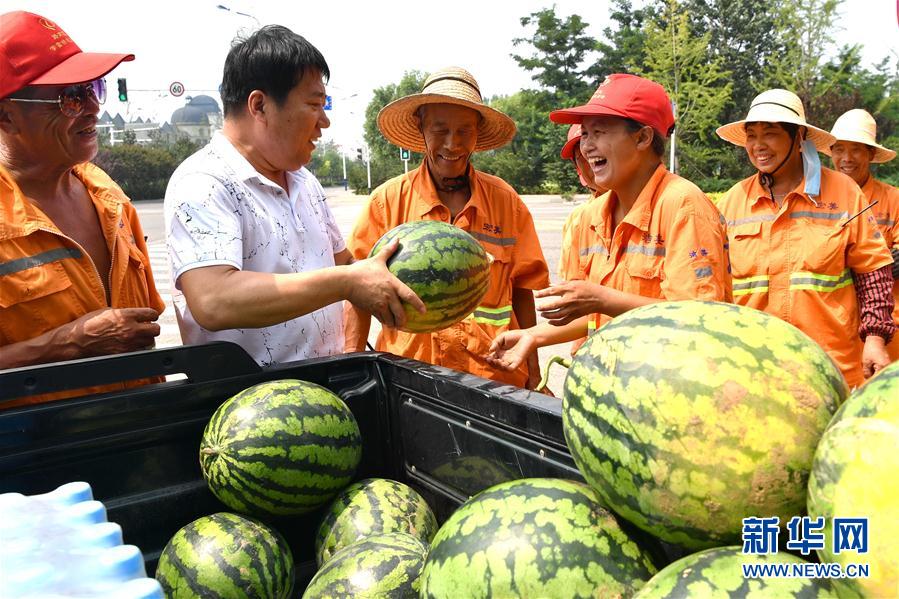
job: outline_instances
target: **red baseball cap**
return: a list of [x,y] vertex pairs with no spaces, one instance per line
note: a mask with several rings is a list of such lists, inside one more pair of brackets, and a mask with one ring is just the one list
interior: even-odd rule
[[563,159],[570,160],[574,158],[574,151],[580,141],[581,135],[581,126],[578,124],[574,124],[569,129],[567,135],[567,141],[563,146],[561,152],[561,156]]
[[610,74],[603,82],[585,105],[550,112],[550,119],[554,122],[562,124],[581,124],[584,116],[612,116],[631,119],[652,128],[667,139],[673,131],[675,122],[670,99],[662,86],[655,82],[632,74]]
[[65,85],[91,81],[107,74],[122,62],[134,60],[134,54],[86,53],[55,23],[39,15],[23,11],[14,11],[0,16],[0,98],[4,98],[28,85]]

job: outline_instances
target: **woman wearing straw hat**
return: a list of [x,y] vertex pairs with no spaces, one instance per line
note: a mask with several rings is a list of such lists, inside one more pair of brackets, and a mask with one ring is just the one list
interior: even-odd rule
[[[512,188],[500,179],[475,170],[470,163],[471,153],[503,147],[513,139],[516,129],[514,122],[507,116],[483,104],[477,81],[464,68],[448,67],[429,76],[420,93],[401,98],[384,107],[378,117],[378,126],[386,138],[395,145],[425,154],[420,168],[388,181],[374,191],[347,244],[357,258],[364,258],[382,234],[403,223],[420,220],[439,220],[453,224],[472,234],[493,257],[489,291],[473,314],[461,322],[438,332],[417,334],[382,329],[375,349],[467,372],[522,387],[534,388],[539,381],[539,366],[536,355],[520,368],[510,372],[492,367],[484,358],[491,340],[501,332],[536,323],[533,290],[548,286],[548,271],[529,210]],[[347,351],[362,351],[369,333],[370,316],[348,305],[346,315]]]
[[[896,281],[899,276],[899,189],[874,178],[870,171],[870,164],[885,163],[895,158],[896,152],[876,143],[876,122],[869,113],[861,109],[854,109],[846,112],[837,119],[831,131],[836,141],[830,148],[823,151],[831,156],[835,169],[853,178],[859,186],[870,204],[881,233],[894,259],[892,270],[894,279],[893,295],[895,304],[893,314],[894,323],[899,324],[899,285]],[[894,337],[887,347],[891,361],[899,360],[899,341]]]
[[594,235],[591,245],[599,246],[585,267],[587,281],[569,281],[538,292],[537,297],[552,298],[540,307],[541,314],[549,320],[527,330],[506,332],[491,345],[490,361],[498,366],[512,368],[540,347],[575,340],[590,330],[633,308],[660,301],[694,299],[729,301],[731,284],[727,268],[726,236],[721,216],[703,192],[690,182],[668,171],[662,162],[665,140],[673,130],[674,122],[670,99],[661,84],[629,74],[613,74],[606,78],[586,105],[551,112],[550,119],[561,124],[581,123],[581,150],[590,164],[597,184],[611,189],[590,210],[589,226]]
[[717,128],[718,136],[744,148],[757,173],[733,186],[717,204],[727,220],[735,302],[769,312],[797,326],[823,347],[837,363],[850,386],[855,387],[890,362],[884,346],[896,330],[892,320],[892,260],[871,213],[863,211],[869,204],[852,178],[820,166],[817,150],[827,150],[836,142],[832,135],[807,123],[801,99],[787,90],[771,89],[755,97],[745,119]]

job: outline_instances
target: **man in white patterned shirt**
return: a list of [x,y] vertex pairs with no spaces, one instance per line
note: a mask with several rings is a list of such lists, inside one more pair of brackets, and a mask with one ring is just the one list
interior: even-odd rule
[[373,258],[354,262],[338,230],[318,180],[305,168],[323,128],[331,124],[324,112],[325,86],[330,71],[321,53],[302,37],[281,26],[267,26],[232,46],[225,63],[221,92],[224,109],[224,125],[207,146],[181,164],[170,179],[165,198],[165,218],[175,289],[175,305],[184,344],[223,340],[239,343],[262,365],[341,353],[344,347],[342,299],[373,313],[387,326],[401,326],[405,323],[404,301],[424,312],[420,299],[386,269],[386,261],[396,248],[396,242]]

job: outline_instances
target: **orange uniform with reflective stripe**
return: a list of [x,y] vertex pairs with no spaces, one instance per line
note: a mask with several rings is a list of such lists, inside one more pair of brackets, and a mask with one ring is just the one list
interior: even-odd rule
[[861,362],[863,345],[858,334],[860,319],[852,272],[869,273],[891,263],[892,259],[876,226],[875,216],[870,210],[841,226],[869,204],[854,181],[844,174],[823,167],[820,197],[813,198],[803,192],[804,180],[787,197],[778,209],[755,175],[738,183],[723,196],[717,205],[727,220],[735,302],[768,312],[794,325],[820,344],[836,362],[851,388],[859,385],[864,381]]
[[[899,248],[899,189],[870,177],[861,189],[869,203],[878,202],[872,209],[879,229],[888,248],[893,249]],[[896,334],[887,348],[892,361],[899,360],[899,334]],[[899,326],[899,279],[894,284],[893,294],[895,302],[893,317],[895,323]]]
[[[588,280],[621,291],[646,297],[671,301],[693,299],[731,302],[731,279],[728,267],[727,240],[722,216],[703,192],[691,182],[669,172],[660,164],[639,195],[631,209],[613,231],[612,227],[616,198],[614,192],[610,192],[593,201],[581,216],[582,220],[589,223],[594,236],[588,247],[586,271]],[[608,315],[598,314],[591,320],[600,326],[612,319]]]
[[589,218],[585,220],[583,216],[602,194],[594,193],[590,200],[574,208],[564,223],[562,231],[562,240],[558,273],[559,277],[563,280],[586,280],[586,266],[588,262],[590,253],[595,253],[597,246],[591,245],[596,235],[590,228]]
[[483,360],[492,342],[502,332],[519,327],[512,305],[512,288],[541,289],[549,285],[548,272],[530,212],[515,191],[501,179],[469,168],[471,198],[453,220],[450,211],[440,200],[426,165],[422,164],[418,169],[390,180],[375,190],[348,240],[348,246],[356,259],[364,259],[382,234],[401,224],[419,220],[438,220],[451,223],[472,234],[494,258],[491,269],[489,290],[474,313],[459,323],[437,332],[420,334],[408,333],[385,327],[378,337],[376,349],[523,387],[528,377],[526,364],[512,373],[496,369]]
[[[10,175],[0,168],[0,345],[7,345],[31,339],[73,321],[90,312],[104,308],[151,307],[162,313],[165,305],[154,284],[146,245],[136,211],[122,191],[101,169],[89,163],[74,167],[73,172],[84,184],[94,204],[111,255],[111,269],[109,276],[111,306],[108,306],[103,284],[91,258],[78,243],[64,235],[45,214],[25,198]],[[116,390],[144,384],[149,381],[135,381],[129,383],[37,396],[0,404],[2,408],[95,392]]]

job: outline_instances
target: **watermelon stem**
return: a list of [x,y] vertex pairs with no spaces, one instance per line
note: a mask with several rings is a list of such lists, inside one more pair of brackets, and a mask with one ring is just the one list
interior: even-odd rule
[[218,455],[221,451],[217,448],[207,447],[203,447],[201,450],[201,454],[206,455]]
[[571,364],[570,360],[554,354],[547,362],[543,369],[540,381],[533,391],[540,392],[547,387],[550,367],[554,364],[557,363],[566,368],[570,368]]

